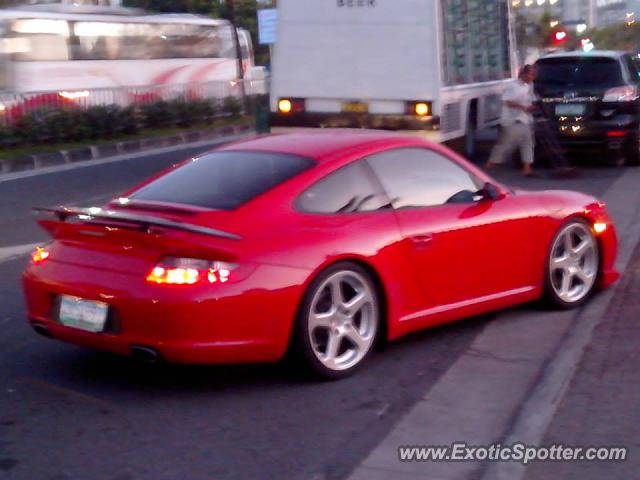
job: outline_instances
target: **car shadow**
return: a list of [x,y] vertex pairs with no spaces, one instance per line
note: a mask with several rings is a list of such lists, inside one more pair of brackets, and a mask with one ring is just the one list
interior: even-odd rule
[[391,371],[400,370],[405,362],[407,369],[415,369],[417,363],[424,366],[424,376],[439,376],[455,359],[455,353],[462,351],[496,314],[490,314],[466,319],[415,332],[377,348],[364,367],[353,376],[338,382],[325,381],[311,375],[291,358],[287,357],[279,362],[270,364],[218,365],[192,365],[170,364],[163,362],[148,364],[132,358],[60,344],[50,354],[44,377],[72,388],[80,388],[84,385],[100,390],[102,386],[110,390],[133,391],[140,393],[179,392],[204,393],[214,391],[291,387],[322,384],[333,385],[383,378]]

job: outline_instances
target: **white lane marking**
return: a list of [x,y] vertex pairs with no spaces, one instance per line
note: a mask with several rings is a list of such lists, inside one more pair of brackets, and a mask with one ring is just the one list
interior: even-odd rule
[[216,140],[209,140],[167,147],[111,157],[109,157],[99,160],[90,160],[31,170],[20,172],[5,174],[0,174],[0,183],[1,183],[48,174],[95,166],[129,160],[140,157],[155,155],[202,147],[214,147],[225,143],[229,143],[253,135],[250,133],[221,138]]
[[10,260],[29,253],[37,247],[37,246],[42,245],[43,242],[36,243],[6,247],[0,247],[0,263]]

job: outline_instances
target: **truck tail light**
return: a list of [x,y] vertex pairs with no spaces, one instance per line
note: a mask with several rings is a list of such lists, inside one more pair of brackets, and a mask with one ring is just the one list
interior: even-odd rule
[[305,110],[305,103],[304,99],[280,98],[278,101],[278,112],[282,114],[303,113]]
[[432,106],[431,102],[421,101],[417,101],[413,102],[408,102],[406,108],[406,113],[409,115],[414,115],[418,117],[428,117],[432,116]]
[[207,260],[189,258],[171,257],[165,257],[153,268],[146,278],[147,282],[152,283],[166,285],[192,285],[200,283],[225,283],[231,280],[232,273],[239,265],[217,261],[212,262]]

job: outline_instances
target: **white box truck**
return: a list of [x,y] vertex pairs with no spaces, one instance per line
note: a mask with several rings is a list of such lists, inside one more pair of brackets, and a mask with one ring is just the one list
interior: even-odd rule
[[278,0],[279,17],[278,34],[272,65],[271,101],[271,127],[362,127],[420,131],[437,141],[449,142],[465,138],[464,149],[469,155],[474,150],[476,130],[498,123],[501,107],[501,93],[505,83],[514,73],[515,51],[510,19],[510,2],[506,0]]

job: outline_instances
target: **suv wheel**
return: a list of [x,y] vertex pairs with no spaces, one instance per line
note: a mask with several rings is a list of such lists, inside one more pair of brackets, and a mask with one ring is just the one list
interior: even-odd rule
[[640,133],[635,133],[628,138],[624,150],[624,154],[626,165],[631,166],[640,166]]

